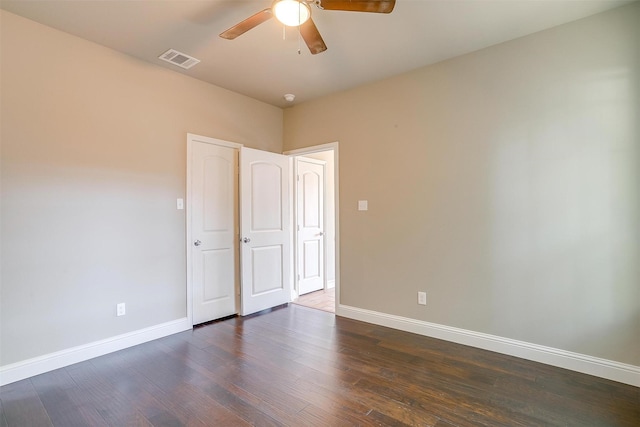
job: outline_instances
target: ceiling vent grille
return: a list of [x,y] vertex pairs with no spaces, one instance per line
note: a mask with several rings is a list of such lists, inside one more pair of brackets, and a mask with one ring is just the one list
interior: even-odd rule
[[169,50],[160,55],[158,58],[162,60],[185,69],[189,69],[200,62],[200,60],[180,52],[173,49],[169,49]]

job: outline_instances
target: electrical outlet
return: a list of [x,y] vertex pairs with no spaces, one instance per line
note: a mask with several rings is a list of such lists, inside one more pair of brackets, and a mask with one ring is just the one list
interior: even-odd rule
[[122,316],[126,314],[125,303],[121,303],[117,304],[117,316]]
[[421,305],[426,305],[427,301],[426,300],[426,292],[418,292],[418,304]]

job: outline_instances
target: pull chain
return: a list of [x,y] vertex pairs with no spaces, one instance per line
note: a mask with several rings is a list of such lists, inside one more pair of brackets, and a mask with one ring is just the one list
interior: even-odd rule
[[298,21],[298,55],[301,55],[301,28],[300,30],[301,24],[300,25],[301,17],[301,5],[299,2],[298,7],[298,14],[299,12]]
[[[298,27],[298,47],[297,52],[300,56],[301,54],[301,41],[302,37],[301,32],[301,26],[300,24],[296,27]],[[302,15],[301,9],[301,5],[299,5],[298,14],[298,23],[300,23]],[[283,40],[286,40],[286,25],[283,25],[282,30],[283,28]]]

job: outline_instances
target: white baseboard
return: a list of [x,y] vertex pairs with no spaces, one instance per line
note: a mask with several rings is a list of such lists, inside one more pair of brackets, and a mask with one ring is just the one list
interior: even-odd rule
[[0,367],[0,386],[4,385],[47,372],[116,351],[187,330],[193,328],[187,317],[183,318],[120,335],[102,340],[52,353]]
[[477,332],[422,321],[358,308],[344,305],[339,305],[336,312],[337,315],[378,325],[461,344],[492,351],[583,373],[635,386],[640,388],[640,367],[572,352]]
[[335,288],[335,283],[336,283],[335,279],[331,280],[327,280],[327,289]]

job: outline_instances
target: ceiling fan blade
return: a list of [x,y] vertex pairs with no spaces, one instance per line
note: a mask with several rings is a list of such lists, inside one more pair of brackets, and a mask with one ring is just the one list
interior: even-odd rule
[[302,37],[307,45],[310,51],[314,55],[323,52],[328,49],[318,30],[311,18],[310,17],[307,21],[300,26],[300,33]]
[[320,8],[327,10],[353,11],[358,12],[385,13],[391,13],[395,5],[395,0],[320,0]]
[[241,35],[257,26],[262,23],[268,20],[272,17],[272,12],[270,8],[261,11],[255,14],[244,20],[220,34],[220,37],[231,40]]

